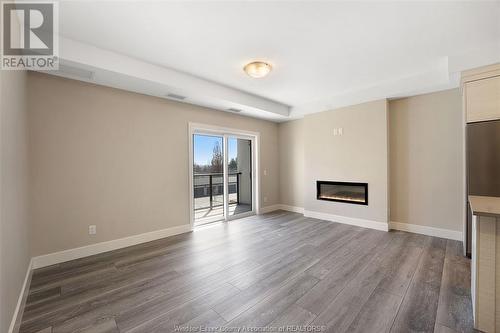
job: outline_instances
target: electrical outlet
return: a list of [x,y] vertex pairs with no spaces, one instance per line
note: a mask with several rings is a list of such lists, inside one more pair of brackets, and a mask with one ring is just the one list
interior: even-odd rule
[[96,233],[96,225],[89,225],[88,231],[89,235],[95,235]]

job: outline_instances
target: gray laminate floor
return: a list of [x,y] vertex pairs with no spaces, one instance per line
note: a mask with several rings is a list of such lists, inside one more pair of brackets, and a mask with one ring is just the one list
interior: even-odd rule
[[228,331],[235,327],[266,328],[296,325],[311,325],[308,329],[338,332],[471,332],[470,261],[460,256],[460,242],[401,232],[383,232],[313,219],[294,213],[279,211],[270,214],[242,219],[205,228],[194,232],[41,269],[34,272],[29,295],[23,316],[21,332],[145,332],[198,331],[200,326]]

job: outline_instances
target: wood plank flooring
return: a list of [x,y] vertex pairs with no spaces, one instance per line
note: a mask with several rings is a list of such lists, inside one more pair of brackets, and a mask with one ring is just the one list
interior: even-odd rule
[[473,332],[470,293],[470,261],[460,255],[460,242],[401,232],[383,232],[308,218],[296,213],[278,211],[268,214],[246,218],[199,229],[193,232],[40,269],[34,272],[21,324],[20,333],[109,332],[146,332],[201,331],[200,327],[212,328],[214,332],[230,331],[234,327],[275,328],[290,326],[306,326],[327,332]]

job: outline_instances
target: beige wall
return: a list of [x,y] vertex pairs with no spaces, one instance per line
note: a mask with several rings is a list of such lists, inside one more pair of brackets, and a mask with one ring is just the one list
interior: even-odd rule
[[27,271],[30,260],[29,238],[28,191],[28,173],[27,118],[25,101],[26,97],[26,71],[8,71],[0,70],[0,332],[7,332],[12,318]]
[[[311,211],[386,223],[388,222],[388,127],[387,100],[381,100],[309,115],[304,118],[305,156],[305,209]],[[316,200],[316,180],[367,182],[369,190],[369,205],[365,206]],[[343,128],[343,136],[333,136],[334,128]]]
[[[271,205],[279,203],[278,142],[278,125],[274,123],[128,92],[31,72],[28,77],[29,101],[30,141],[32,148],[32,166],[33,256],[171,227],[189,224],[188,147],[188,121],[260,132],[261,205]],[[88,227],[91,223],[97,225],[97,235],[88,236]],[[265,204],[262,199],[265,195],[268,199]],[[263,169],[267,169],[267,176],[263,175]]]
[[25,103],[26,93],[26,72],[16,71],[0,71],[0,85],[1,95],[0,100],[1,124],[0,151],[0,202],[0,291],[1,309],[0,328],[1,332],[7,332],[29,264],[30,258],[29,240],[28,193],[28,173],[27,120]]
[[304,207],[304,120],[300,119],[279,124],[279,161],[280,169],[279,173],[280,177],[280,203],[291,206]]
[[461,96],[458,89],[445,91],[395,100],[389,103],[390,125],[390,137],[391,203],[390,217],[391,221],[462,231],[464,203],[463,192],[463,141]]

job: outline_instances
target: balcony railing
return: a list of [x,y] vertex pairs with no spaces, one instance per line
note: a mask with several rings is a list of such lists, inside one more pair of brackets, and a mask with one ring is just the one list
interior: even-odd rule
[[[223,206],[223,193],[224,189],[223,178],[223,173],[204,173],[202,174],[194,174],[194,187],[195,209],[196,210],[218,207]],[[241,172],[228,173],[228,195],[235,194],[235,199],[230,199],[230,203],[234,203],[239,204],[240,180]],[[200,200],[203,198],[209,198],[208,203],[204,203],[205,200]],[[199,199],[197,203],[197,199]]]

